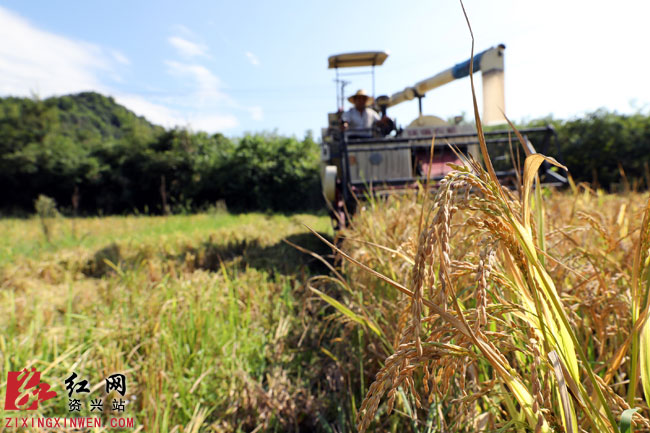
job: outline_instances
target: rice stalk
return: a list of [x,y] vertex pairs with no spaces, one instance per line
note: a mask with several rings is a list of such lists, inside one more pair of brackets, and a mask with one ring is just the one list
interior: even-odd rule
[[635,326],[631,337],[632,353],[630,371],[630,385],[628,393],[628,403],[634,407],[635,401],[637,380],[639,368],[644,393],[648,404],[650,404],[650,321],[648,317],[650,313],[650,198],[644,212],[640,236],[633,266],[632,287],[632,319],[635,324],[639,324],[640,330]]

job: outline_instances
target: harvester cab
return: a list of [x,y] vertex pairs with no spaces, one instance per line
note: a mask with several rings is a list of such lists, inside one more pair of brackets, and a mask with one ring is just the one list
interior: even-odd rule
[[[422,99],[427,92],[455,80],[469,76],[471,58],[389,96],[384,95],[373,98],[372,107],[383,119],[366,131],[350,130],[343,128],[344,106],[349,76],[366,73],[372,76],[372,97],[375,92],[375,68],[382,65],[390,54],[384,51],[369,51],[333,55],[328,58],[328,68],[336,70],[337,110],[328,114],[328,126],[322,129],[322,157],[321,178],[322,188],[336,226],[345,227],[347,215],[353,213],[358,201],[369,195],[385,195],[416,188],[428,179],[436,182],[452,170],[448,163],[461,164],[468,155],[480,162],[478,137],[474,123],[448,122],[438,116],[422,114]],[[499,45],[476,54],[473,59],[473,72],[481,72],[483,93],[483,124],[487,126],[505,124],[504,69],[504,45]],[[511,131],[505,129],[485,132],[486,141],[497,175],[504,184],[512,183],[516,177],[515,167],[520,155],[510,151]],[[555,130],[548,126],[521,130],[528,151],[534,153],[536,148],[546,155],[554,147],[552,153],[559,159]],[[414,99],[418,99],[419,115],[405,127],[401,127],[388,117],[388,108]],[[548,165],[544,165],[540,170],[542,181],[548,184],[565,184],[567,179]],[[433,159],[430,154],[432,137],[436,137]],[[365,71],[346,72],[347,68],[366,68]]]

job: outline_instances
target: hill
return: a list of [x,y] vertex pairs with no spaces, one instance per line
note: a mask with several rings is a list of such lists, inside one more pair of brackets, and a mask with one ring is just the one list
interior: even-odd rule
[[164,129],[151,123],[115,102],[112,98],[93,92],[86,92],[77,94],[45,99],[8,97],[0,99],[0,175],[0,184],[5,192],[0,199],[0,208],[30,209],[36,192],[60,197],[65,190],[69,198],[74,193],[76,185],[98,179],[106,165],[97,157],[101,153],[127,142],[149,143],[155,141],[164,133]]
[[118,140],[123,138],[131,132],[137,131],[137,134],[153,138],[163,133],[164,129],[149,122],[143,117],[137,115],[123,106],[116,103],[114,99],[95,92],[85,92],[77,94],[53,97],[42,100],[35,98],[20,98],[14,97],[0,98],[0,150],[14,152],[34,142],[42,142],[60,135],[71,138],[90,147],[100,145],[102,141],[113,139]]

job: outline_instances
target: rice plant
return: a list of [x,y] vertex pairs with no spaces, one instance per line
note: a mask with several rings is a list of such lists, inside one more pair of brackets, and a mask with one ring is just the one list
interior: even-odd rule
[[[649,431],[650,345],[650,200],[647,195],[629,192],[620,196],[607,196],[573,184],[571,193],[543,192],[536,174],[541,162],[561,165],[551,157],[528,153],[517,192],[502,187],[492,168],[474,98],[475,115],[484,165],[469,158],[441,180],[431,200],[425,191],[417,197],[368,202],[345,233],[342,250],[330,244],[350,264],[338,285],[344,288],[336,301],[322,280],[313,280],[314,291],[341,313],[341,320],[367,330],[366,364],[375,365],[374,377],[356,414],[358,431],[387,429],[396,424],[392,411],[411,419],[411,431],[475,431],[594,432]],[[523,145],[523,139],[514,129],[513,133]]]

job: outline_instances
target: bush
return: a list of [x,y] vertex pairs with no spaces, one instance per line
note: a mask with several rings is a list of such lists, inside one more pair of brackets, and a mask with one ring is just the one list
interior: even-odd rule
[[47,242],[50,242],[52,227],[52,219],[59,216],[56,206],[56,202],[51,198],[44,195],[40,195],[34,203],[34,207],[41,223],[41,227],[45,238]]
[[256,134],[243,137],[238,143],[223,170],[225,190],[224,196],[229,207],[242,210],[261,209],[279,211],[291,211],[319,207],[322,201],[320,191],[318,146],[309,135],[302,141],[275,135]]
[[650,116],[640,113],[626,115],[601,109],[582,117],[566,120],[542,119],[530,122],[527,126],[549,123],[554,126],[558,134],[558,139],[562,156],[571,174],[577,182],[588,182],[608,189],[621,180],[621,167],[629,180],[637,179],[640,183],[644,178],[646,189],[649,181],[646,168],[650,161]]

